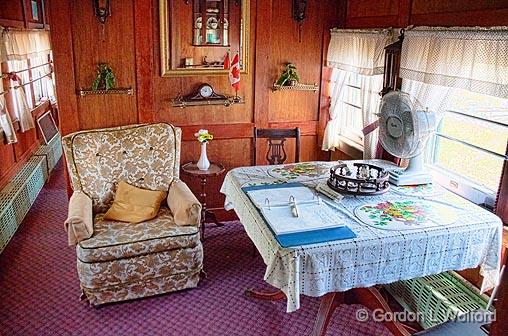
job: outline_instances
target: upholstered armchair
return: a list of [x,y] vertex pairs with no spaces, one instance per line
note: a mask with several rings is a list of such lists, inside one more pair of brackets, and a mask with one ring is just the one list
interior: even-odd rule
[[[76,244],[78,274],[82,291],[92,305],[127,300],[196,287],[202,270],[203,250],[199,234],[201,206],[190,190],[179,178],[180,144],[181,130],[169,124],[157,123],[77,132],[63,137],[63,143],[68,173],[73,191],[69,204],[69,216],[65,223],[70,246]],[[104,220],[104,214],[113,202],[118,181],[124,181],[139,188],[168,191],[168,195],[155,218],[136,224]]]

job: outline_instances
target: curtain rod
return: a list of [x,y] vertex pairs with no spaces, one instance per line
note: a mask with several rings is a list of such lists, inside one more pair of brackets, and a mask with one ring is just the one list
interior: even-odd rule
[[41,67],[45,66],[50,65],[54,62],[51,61],[46,63],[45,63],[31,67],[21,70],[8,72],[11,73],[20,73],[35,69]]
[[39,77],[39,78],[34,79],[19,85],[15,86],[9,87],[9,89],[17,89],[25,86],[40,80],[44,78],[52,75],[52,72],[49,73],[44,75]]
[[333,28],[329,30],[332,33],[358,33],[365,34],[382,33],[387,32],[385,33],[390,33],[392,32],[392,28],[372,29],[345,29],[337,28]]
[[409,31],[438,31],[461,32],[471,32],[480,31],[484,32],[495,31],[508,31],[508,26],[494,26],[490,27],[476,26],[454,26],[450,27],[436,26],[409,26],[404,30]]

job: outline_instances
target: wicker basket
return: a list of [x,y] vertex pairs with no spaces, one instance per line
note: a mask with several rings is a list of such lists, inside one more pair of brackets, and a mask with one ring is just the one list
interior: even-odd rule
[[407,311],[421,314],[423,318],[419,322],[423,328],[427,329],[438,324],[443,323],[460,315],[471,311],[485,308],[488,301],[488,296],[482,295],[457,274],[453,272],[446,272],[440,274],[409,280],[396,282],[385,286],[388,291]]

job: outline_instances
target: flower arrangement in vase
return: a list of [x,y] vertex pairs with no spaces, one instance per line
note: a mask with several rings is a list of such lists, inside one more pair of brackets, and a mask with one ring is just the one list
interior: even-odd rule
[[212,140],[213,139],[213,135],[208,132],[209,131],[205,129],[201,129],[196,133],[194,134],[197,139],[201,144],[201,152],[199,160],[197,164],[198,169],[200,170],[207,171],[210,166],[210,162],[207,157],[206,147],[208,142]]

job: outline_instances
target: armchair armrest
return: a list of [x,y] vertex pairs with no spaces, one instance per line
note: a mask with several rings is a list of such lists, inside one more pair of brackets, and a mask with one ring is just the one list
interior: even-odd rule
[[69,205],[68,216],[64,224],[65,229],[68,235],[68,241],[69,245],[74,245],[83,240],[90,238],[93,233],[93,219],[92,202],[91,198],[81,191],[75,191],[72,195],[69,201]]
[[201,212],[202,206],[192,192],[184,182],[176,179],[171,185],[168,192],[167,203],[174,217],[175,224],[180,225],[193,225],[200,226]]

